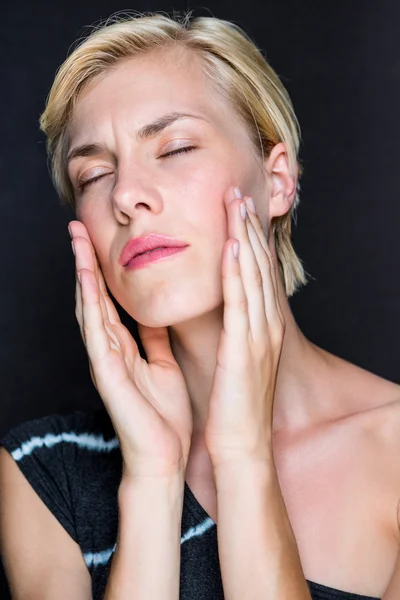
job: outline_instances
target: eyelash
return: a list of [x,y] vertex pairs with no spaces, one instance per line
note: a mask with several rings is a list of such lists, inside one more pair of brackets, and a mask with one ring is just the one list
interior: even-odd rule
[[[189,152],[197,148],[196,146],[186,146],[188,147],[183,147],[160,156],[160,158],[166,158],[175,155]],[[95,182],[105,176],[107,174],[103,174],[98,176],[81,183],[78,183],[78,188],[81,193],[88,185],[89,185]]]

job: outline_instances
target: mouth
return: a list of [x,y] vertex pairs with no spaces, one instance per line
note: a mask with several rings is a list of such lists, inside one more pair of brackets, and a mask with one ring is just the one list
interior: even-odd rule
[[134,259],[140,256],[141,256],[149,254],[154,251],[164,249],[167,247],[165,246],[159,246],[161,247],[154,248],[150,250],[148,250],[144,252],[136,254],[132,259]]
[[145,256],[162,251],[165,252],[169,249],[182,248],[187,247],[188,244],[178,239],[161,234],[153,233],[149,234],[146,234],[139,237],[133,238],[125,245],[118,260],[119,264],[123,267],[127,267],[129,263],[141,256]]
[[167,259],[173,256],[176,256],[188,248],[188,246],[184,246],[176,247],[169,246],[167,247],[160,247],[152,249],[136,255],[129,261],[125,268],[127,270],[134,270],[145,267],[150,264],[162,262]]

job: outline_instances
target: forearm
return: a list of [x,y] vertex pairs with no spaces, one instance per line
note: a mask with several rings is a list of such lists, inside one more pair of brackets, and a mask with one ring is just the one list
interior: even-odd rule
[[117,543],[104,600],[172,600],[179,600],[180,566],[180,549],[181,527],[184,486],[184,475],[178,475],[173,478],[161,481],[149,480],[145,482],[135,483],[123,481],[120,486],[118,494],[119,512],[119,526]]
[[303,573],[296,542],[283,499],[274,466],[265,463],[255,464],[251,461],[222,467],[214,472],[216,482],[218,519],[217,525],[219,556],[225,600],[277,600],[312,600]]

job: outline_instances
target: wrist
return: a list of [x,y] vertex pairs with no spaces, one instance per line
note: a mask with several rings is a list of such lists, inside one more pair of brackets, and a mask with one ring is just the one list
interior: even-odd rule
[[154,476],[154,475],[145,476],[143,475],[133,475],[126,473],[123,474],[119,487],[119,495],[129,494],[131,490],[136,490],[140,488],[172,490],[176,488],[178,489],[184,486],[185,478],[185,472],[181,471],[178,471],[173,473]]
[[207,447],[211,463],[214,469],[225,468],[225,466],[234,465],[265,466],[273,468],[274,466],[274,460],[272,443],[263,445],[262,450],[256,451],[252,451],[241,449],[218,451],[213,450]]
[[145,484],[151,485],[153,482],[156,485],[170,485],[174,482],[179,482],[185,479],[186,467],[186,462],[181,461],[167,466],[163,465],[148,465],[142,464],[140,469],[136,466],[132,467],[132,466],[123,461],[122,475],[120,484],[124,487],[127,487]]
[[163,514],[168,515],[170,519],[175,515],[177,519],[181,519],[183,505],[184,493],[184,477],[180,474],[173,477],[143,478],[134,480],[125,478],[121,482],[118,491],[118,503],[121,514],[131,514],[137,510],[143,515],[148,510],[157,514],[161,520]]
[[272,455],[259,458],[242,457],[234,460],[226,460],[213,462],[213,472],[217,490],[222,488],[246,485],[245,481],[250,485],[254,482],[260,482],[267,486],[274,485],[277,481],[277,473],[274,461]]

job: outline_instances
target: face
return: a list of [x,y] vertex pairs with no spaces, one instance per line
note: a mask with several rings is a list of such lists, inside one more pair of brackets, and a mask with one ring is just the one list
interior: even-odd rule
[[[168,56],[153,55],[124,62],[108,73],[94,81],[79,99],[68,130],[70,141],[69,150],[89,143],[99,147],[90,155],[74,157],[69,164],[69,174],[75,193],[78,219],[86,226],[110,291],[123,308],[137,321],[153,327],[179,323],[213,311],[222,305],[221,263],[223,246],[227,238],[227,218],[223,197],[229,185],[239,186],[244,195],[251,195],[262,213],[262,221],[268,220],[267,187],[248,134],[231,107],[216,92],[203,74],[199,62],[191,56],[178,58],[170,52]],[[185,250],[165,260],[148,264],[144,269],[126,270],[118,261],[122,249],[129,240],[152,232],[173,237],[189,245]],[[151,137],[136,137],[139,129],[170,113],[192,115],[180,118]],[[191,148],[184,152],[175,152],[183,148]]]

